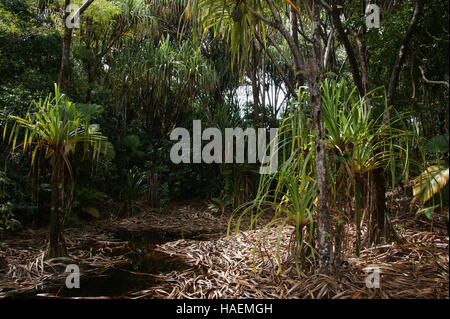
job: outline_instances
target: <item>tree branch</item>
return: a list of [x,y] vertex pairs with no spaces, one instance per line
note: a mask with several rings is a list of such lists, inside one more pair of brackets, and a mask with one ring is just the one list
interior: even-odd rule
[[250,7],[247,7],[247,8],[253,15],[253,16],[262,21],[270,26],[274,28],[277,28],[277,26],[276,22],[269,19],[265,17],[260,14],[254,9]]
[[438,81],[430,80],[426,78],[424,70],[422,66],[419,66],[419,68],[421,72],[423,80],[427,83],[432,84],[437,84],[447,86],[445,87],[449,88],[449,82],[447,81]]
[[329,5],[329,4],[322,0],[321,3],[324,8],[325,8],[332,18],[333,24],[345,48],[348,58],[353,78],[360,94],[362,97],[366,94],[360,72],[359,64],[356,57],[354,50],[343,25],[340,19],[338,8],[333,5]]
[[78,10],[75,14],[75,16],[81,16],[84,12],[95,0],[86,0],[83,4]]
[[[281,19],[274,4],[273,4],[272,0],[266,0],[270,10],[274,18],[275,25],[274,28],[276,28],[286,40],[291,50],[293,55],[296,68],[296,72],[301,71],[304,64],[302,56],[299,47],[296,46],[295,40],[289,32],[284,27]],[[298,76],[303,77],[296,73],[296,77]],[[303,78],[302,81],[303,83]]]
[[393,104],[393,100],[395,95],[399,80],[399,76],[405,59],[406,58],[411,40],[417,26],[419,19],[424,7],[425,1],[423,0],[417,0],[415,4],[414,12],[410,24],[402,41],[396,60],[394,64],[389,83],[387,99],[387,103],[389,106]]

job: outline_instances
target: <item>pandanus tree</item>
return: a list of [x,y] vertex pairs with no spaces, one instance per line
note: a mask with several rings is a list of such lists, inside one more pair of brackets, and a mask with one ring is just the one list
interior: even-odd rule
[[[401,164],[403,177],[407,180],[409,156],[407,143],[411,140],[412,132],[402,128],[402,123],[407,122],[408,114],[400,113],[391,115],[388,122],[382,123],[383,112],[376,117],[372,115],[373,109],[367,103],[368,98],[373,103],[383,103],[384,99],[375,95],[359,97],[356,86],[343,80],[338,82],[325,79],[321,84],[321,97],[324,131],[324,146],[327,153],[327,191],[329,195],[328,206],[331,221],[329,237],[332,247],[331,264],[339,264],[342,258],[342,247],[345,242],[345,226],[353,222],[356,234],[355,253],[358,254],[363,243],[367,247],[375,230],[369,227],[374,217],[369,212],[373,182],[369,173],[381,167],[388,167]],[[283,119],[278,133],[279,141],[280,164],[275,174],[262,176],[255,200],[242,205],[235,210],[233,216],[238,218],[237,231],[243,216],[251,214],[253,225],[268,212],[274,212],[273,218],[267,226],[280,225],[280,230],[287,224],[294,225],[292,252],[300,275],[305,274],[320,256],[320,252],[316,248],[320,237],[315,235],[315,230],[319,225],[317,221],[320,201],[318,180],[317,153],[315,137],[311,129],[314,122],[313,110],[310,102],[309,91],[299,89],[297,108],[293,109],[291,115]],[[435,188],[444,183],[444,178],[436,177]],[[277,258],[281,269],[281,255]]]
[[[324,53],[322,33],[326,33],[322,26],[323,22],[322,8],[319,0],[300,1],[294,0],[275,1],[271,0],[232,1],[214,0],[190,0],[186,12],[186,17],[191,17],[197,23],[202,34],[212,30],[213,34],[224,39],[228,43],[235,63],[244,71],[251,63],[255,46],[260,51],[272,46],[283,56],[291,72],[295,77],[295,84],[290,80],[288,74],[283,76],[286,86],[295,93],[294,86],[298,87],[307,83],[310,91],[310,100],[313,116],[313,129],[315,133],[315,139],[318,193],[317,218],[318,223],[319,263],[322,272],[327,273],[331,272],[331,243],[328,235],[330,231],[330,216],[328,206],[326,163],[326,152],[323,141],[324,133],[321,105],[321,82],[324,72],[323,62],[325,57]],[[277,43],[273,42],[274,34],[283,39],[289,49],[288,54],[284,54]],[[331,34],[326,37],[331,38]]]
[[[337,213],[333,216],[339,221],[335,236],[335,245],[339,246],[343,236],[342,232],[345,221],[354,220],[356,233],[356,252],[357,256],[363,242],[367,246],[379,239],[380,234],[374,224],[378,218],[370,208],[373,203],[373,195],[376,185],[373,175],[374,171],[389,168],[391,173],[393,186],[398,176],[407,181],[409,174],[410,158],[409,149],[413,134],[407,124],[412,114],[399,112],[393,112],[386,121],[382,119],[391,109],[386,103],[386,99],[378,90],[374,90],[363,96],[359,96],[357,86],[345,81],[325,80],[322,86],[322,99],[326,144],[330,158],[330,168],[332,178],[331,189],[332,198],[330,202]],[[361,237],[362,226],[365,222],[368,228],[363,241]],[[389,232],[389,239],[397,239],[393,227]],[[375,116],[374,105],[384,110]],[[338,260],[340,252],[336,250],[336,256]]]
[[[190,0],[187,15],[194,18],[204,35],[211,31],[215,36],[223,38],[228,43],[235,61],[244,70],[252,61],[252,46],[256,46],[270,57],[271,48],[276,50],[283,59],[290,72],[279,72],[286,87],[293,92],[298,86],[307,85],[310,91],[310,103],[313,117],[312,128],[316,133],[316,172],[319,192],[317,210],[319,254],[319,266],[325,272],[329,272],[332,258],[331,243],[328,235],[336,222],[330,218],[331,207],[327,204],[332,201],[332,194],[328,194],[327,181],[330,171],[330,167],[327,162],[331,150],[325,147],[327,129],[324,117],[324,104],[321,83],[328,71],[344,74],[336,68],[339,59],[335,52],[341,52],[338,45],[343,44],[352,76],[360,96],[366,96],[373,89],[375,81],[369,71],[368,40],[375,32],[370,33],[361,18],[365,16],[366,2],[352,2],[316,0],[298,1],[251,0],[247,1],[219,0]],[[383,154],[380,150],[386,140],[373,140],[370,134],[363,137],[367,143],[366,147],[354,147],[355,154],[368,161],[360,163],[359,175],[369,173],[372,183],[370,197],[372,202],[370,214],[373,218],[370,227],[374,230],[369,240],[375,244],[388,237],[390,227],[385,227],[386,216],[385,175],[386,160],[377,156]],[[406,32],[399,42],[399,48],[395,52],[389,78],[387,83],[387,105],[392,106],[394,102],[402,68],[408,55],[409,48],[423,11],[425,2],[421,0],[416,0]],[[365,99],[364,105],[377,108],[370,112],[371,129],[378,128],[378,113],[384,113],[382,127],[389,127],[392,108],[384,110],[384,104],[374,105],[370,99]],[[384,138],[384,134],[375,134],[379,138]],[[353,18],[342,21],[342,16]],[[361,23],[348,23],[357,20]],[[349,31],[356,25],[354,32]],[[372,153],[367,152],[373,147]],[[364,152],[358,155],[357,151]]]
[[34,102],[34,107],[23,117],[10,115],[9,118],[13,123],[4,127],[3,138],[11,145],[13,150],[19,148],[24,152],[31,151],[31,165],[34,166],[41,153],[51,165],[51,205],[49,235],[49,243],[45,258],[54,258],[68,255],[62,231],[64,223],[66,208],[65,190],[66,184],[70,185],[68,193],[70,200],[73,187],[72,167],[68,156],[81,146],[86,154],[90,153],[94,159],[98,159],[100,154],[105,152],[107,148],[106,138],[98,130],[98,126],[90,123],[91,117],[99,111],[99,106],[93,105],[78,105],[69,101],[67,97],[59,92],[58,88],[55,84],[55,93],[48,95],[46,99]]

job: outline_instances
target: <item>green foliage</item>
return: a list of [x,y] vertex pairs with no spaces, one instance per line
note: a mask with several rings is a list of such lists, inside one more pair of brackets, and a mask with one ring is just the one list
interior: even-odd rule
[[217,80],[216,74],[203,57],[199,48],[195,48],[188,40],[177,45],[168,37],[161,39],[157,47],[150,41],[124,49],[116,58],[116,64],[112,66],[110,74],[115,93],[117,97],[119,113],[129,117],[130,110],[134,110],[136,118],[147,124],[147,128],[159,143],[161,136],[165,136],[180,114],[192,108],[194,100],[200,95],[211,90],[214,86]]
[[9,230],[13,231],[21,227],[21,223],[17,220],[13,218],[14,216],[13,212],[14,204],[10,201],[7,200],[8,197],[4,190],[4,185],[12,183],[10,179],[2,172],[0,172],[0,231],[5,230]]
[[[112,20],[114,16],[122,13],[121,6],[125,1],[117,1],[99,0],[95,0],[86,12],[86,16],[92,18],[93,22],[103,26]],[[74,1],[74,4],[81,6],[84,1]],[[143,1],[135,1],[139,3]]]
[[[268,26],[259,19],[253,14],[252,10],[263,16],[267,15],[269,8],[266,2],[257,0],[243,1],[237,2],[233,0],[188,0],[185,15],[188,20],[192,20],[194,25],[194,38],[198,34],[201,38],[211,34],[217,38],[222,38],[226,43],[231,53],[232,59],[232,65],[238,66],[238,70],[243,74],[246,69],[252,53],[252,46],[256,41],[257,33],[266,43],[267,32]],[[290,0],[285,0],[281,1],[274,1],[273,4],[279,13],[288,13],[292,7],[297,9]]]
[[12,210],[14,206],[11,202],[7,202],[5,203],[1,203],[0,206],[0,231],[3,230],[7,230],[14,231],[21,228],[22,224],[18,220],[13,218],[14,214],[13,215]]
[[[239,230],[241,221],[244,216],[250,214],[252,228],[262,216],[273,215],[272,219],[266,227],[279,226],[280,230],[288,224],[294,225],[295,229],[293,252],[297,262],[299,274],[306,270],[308,264],[314,261],[314,239],[313,228],[314,201],[317,193],[317,187],[314,178],[314,154],[312,146],[313,137],[310,128],[311,121],[302,110],[298,109],[290,116],[284,119],[279,129],[279,144],[282,160],[275,174],[261,176],[256,199],[237,207],[233,213],[232,218],[238,217],[235,231]],[[303,104],[306,95],[300,91],[299,105]],[[278,265],[281,272],[281,256],[277,256]]]
[[72,213],[79,212],[83,212],[89,215],[94,218],[98,218],[102,215],[99,209],[107,197],[105,193],[98,191],[94,189],[83,187],[78,187],[75,192],[74,201],[72,205]]
[[0,110],[4,109],[15,114],[24,114],[32,99],[43,97],[57,79],[58,70],[60,61],[60,37],[52,19],[52,10],[41,11],[37,1],[23,0],[0,0]]
[[130,157],[130,161],[132,159],[138,159],[138,160],[143,158],[145,154],[144,153],[140,148],[142,145],[139,136],[135,135],[129,135],[124,138],[122,142],[123,144],[127,149],[128,155]]
[[425,145],[425,150],[429,153],[438,155],[448,153],[449,151],[449,134],[445,135],[433,136],[429,142]]
[[433,210],[438,206],[433,206],[431,207],[427,207],[422,209],[418,211],[418,214],[423,214],[428,220],[432,220],[433,218]]
[[149,177],[136,166],[126,171],[126,186],[122,194],[123,203],[122,206],[128,216],[132,216],[134,214],[136,207],[136,202],[142,199],[148,190],[147,178]]
[[[395,128],[406,118],[405,114],[392,115],[386,123],[382,122],[383,113],[378,117],[373,116],[371,107],[368,102],[375,103],[377,97],[373,93],[366,97],[359,97],[355,87],[344,81],[331,81],[325,80],[322,85],[322,112],[324,120],[325,140],[327,148],[327,162],[330,198],[329,207],[336,229],[345,223],[353,220],[357,225],[357,233],[361,228],[361,204],[361,185],[366,183],[367,174],[378,168],[387,168],[392,161],[406,165],[403,160],[404,156],[404,148],[400,145],[412,135],[406,130]],[[315,139],[311,115],[308,108],[308,96],[306,91],[300,90],[293,114],[283,119],[279,131],[279,143],[281,163],[276,174],[261,176],[256,199],[237,208],[233,214],[237,221],[236,232],[244,215],[250,214],[253,226],[263,215],[272,214],[273,218],[267,226],[279,225],[280,229],[289,223],[295,227],[295,241],[293,253],[296,259],[299,273],[303,273],[315,260],[316,239],[314,231],[317,194],[315,156]],[[371,198],[367,189],[364,198]],[[351,206],[355,207],[354,211],[347,210]],[[340,238],[335,238],[337,246]]]
[[[98,129],[97,125],[88,123],[94,108],[98,111],[98,107],[94,106],[88,108],[85,106],[79,108],[60,93],[55,84],[55,95],[50,94],[46,99],[34,103],[36,108],[35,112],[28,112],[24,118],[12,115],[8,117],[14,121],[10,128],[6,122],[2,138],[12,145],[13,150],[20,146],[24,152],[31,148],[32,155],[30,163],[35,164],[36,155],[38,151],[42,151],[49,160],[53,163],[57,157],[61,156],[64,160],[66,166],[71,171],[70,163],[67,156],[76,149],[77,144],[82,144],[86,149],[92,147],[93,151],[92,155],[94,159],[98,159],[99,154],[107,151],[106,144],[106,137],[102,136]],[[19,146],[19,134],[22,130],[24,134]]]
[[[102,109],[97,105],[80,105],[80,107],[68,100],[65,95],[61,95],[56,84],[55,93],[47,96],[44,100],[34,101],[34,107],[23,117],[12,115],[7,116],[13,123],[4,123],[3,138],[11,147],[12,151],[18,148],[25,153],[31,151],[31,166],[41,167],[42,163],[38,159],[43,158],[51,164],[52,168],[51,180],[50,184],[52,193],[51,208],[52,215],[58,224],[51,222],[51,229],[58,231],[62,229],[64,221],[71,203],[73,191],[73,170],[69,155],[75,153],[79,145],[83,146],[85,155],[90,151],[93,160],[97,160],[101,153],[105,153],[108,148],[107,139],[98,131],[98,125],[90,123],[91,118]],[[51,254],[64,254],[65,248],[63,242],[59,241],[49,246],[49,250],[58,248],[59,252],[51,252]],[[69,181],[68,200],[64,200],[64,185]],[[69,179],[65,179],[65,171],[68,171]],[[62,236],[59,232],[56,236]]]
[[[418,25],[412,37],[410,49],[404,63],[403,70],[394,103],[396,110],[410,112],[419,122],[421,129],[421,136],[429,138],[435,135],[448,134],[448,126],[449,90],[444,86],[428,84],[424,81],[419,67],[423,68],[427,77],[432,80],[449,80],[449,69],[448,54],[449,50],[448,31],[441,25],[449,25],[449,18],[448,1],[428,0]],[[392,69],[402,40],[410,22],[415,1],[402,1],[392,5],[386,2],[382,6],[382,32],[370,31],[365,38],[369,53],[369,74],[371,83],[375,86],[382,86],[387,87]]]
[[[2,214],[10,219],[13,213],[23,224],[39,213],[47,211],[51,186],[40,181],[49,178],[51,167],[43,165],[45,156],[51,162],[58,140],[65,143],[63,154],[77,182],[73,208],[75,216],[90,206],[98,210],[107,193],[109,198],[124,202],[129,215],[134,213],[139,200],[145,195],[149,172],[158,174],[161,205],[166,206],[170,200],[212,198],[211,209],[223,212],[233,209],[254,198],[260,182],[257,198],[249,212],[254,214],[256,224],[257,210],[276,212],[277,222],[296,225],[297,254],[313,259],[313,235],[308,235],[314,225],[315,191],[314,144],[307,90],[300,90],[298,98],[286,84],[307,85],[297,73],[292,48],[278,29],[255,17],[255,13],[274,21],[275,16],[266,1],[198,0],[96,0],[82,17],[82,28],[74,31],[71,54],[72,82],[68,94],[72,100],[85,103],[71,103],[67,97],[46,97],[57,77],[60,65],[63,28],[62,16],[64,1],[0,0],[0,124],[6,142],[0,145],[0,160],[10,181],[2,185]],[[418,67],[423,67],[429,80],[448,81],[448,30],[441,27],[448,24],[448,2],[429,0],[426,5],[405,61],[393,107],[388,110],[378,90],[363,98],[359,97],[349,81],[327,81],[323,83],[323,118],[325,122],[328,172],[333,217],[342,222],[352,222],[369,204],[362,202],[369,174],[379,167],[391,173],[391,186],[409,181],[409,175],[418,176],[428,167],[448,167],[448,90],[443,86],[424,82]],[[176,126],[189,127],[193,119],[200,119],[209,127],[281,126],[281,161],[279,174],[259,180],[256,165],[225,164],[173,165],[168,155],[173,142],[168,140],[168,133]],[[368,49],[369,81],[372,87],[386,86],[402,39],[410,21],[413,2],[401,1],[381,3],[383,28],[363,33],[363,38],[354,37],[363,25],[364,21],[359,2],[348,2],[342,10],[346,18],[343,22],[353,46],[358,47],[355,39],[362,40]],[[273,105],[243,104],[238,88],[248,84],[248,71],[254,69],[261,93],[274,90],[274,100],[293,99],[289,114],[272,110]],[[311,57],[311,44],[302,35],[310,36],[309,3],[297,1],[299,36],[297,46],[304,57]],[[341,39],[337,35],[332,43],[329,68],[341,80],[351,75]],[[292,1],[272,1],[284,27],[294,36]],[[438,196],[446,196],[445,187],[434,194],[433,178],[426,180],[433,195],[428,201],[436,205]],[[99,127],[91,123],[98,123],[111,143],[100,137]],[[391,114],[389,123],[381,123],[385,111]],[[331,30],[324,28],[323,46]],[[322,22],[327,24],[329,16],[323,11]],[[346,204],[354,206],[356,211],[346,211]],[[11,146],[26,152],[9,152]],[[79,6],[84,0],[71,0]],[[369,97],[372,108],[366,104]]]
[[160,197],[160,204],[163,209],[167,209],[169,207],[169,203],[171,198],[171,194],[170,190],[169,185],[168,183],[164,183],[160,185],[159,195]]
[[418,166],[422,170],[418,176],[413,179],[413,185],[412,189],[413,193],[412,204],[418,201],[425,205],[433,205],[419,210],[418,214],[423,213],[427,218],[431,220],[433,211],[438,207],[442,208],[449,205],[449,166],[448,162],[449,150],[449,139],[448,134],[432,137],[424,146],[421,150],[423,154],[423,164]]
[[355,88],[345,81],[336,82],[327,80],[322,85],[323,93],[322,97],[324,124],[326,132],[326,140],[328,148],[333,152],[340,162],[345,164],[345,171],[351,176],[355,174],[368,172],[380,167],[386,167],[389,162],[393,160],[392,155],[402,152],[401,147],[394,151],[392,143],[406,136],[411,136],[410,132],[396,128],[400,122],[406,119],[407,114],[397,114],[391,116],[388,123],[383,123],[382,117],[385,112],[390,112],[386,108],[380,116],[373,116],[374,108],[367,102],[374,103],[382,97],[376,97],[373,91],[365,97],[359,97]]
[[208,209],[215,213],[219,212],[222,217],[228,208],[232,206],[233,203],[232,200],[222,195],[221,197],[215,197],[211,199],[211,203],[208,205]]
[[[186,18],[195,20],[193,21],[198,26],[196,31],[203,37],[207,35],[211,29],[215,37],[220,37],[224,39],[230,49],[232,57],[232,62],[240,67],[240,71],[245,66],[245,62],[249,60],[251,49],[251,44],[254,39],[256,30],[255,25],[260,25],[263,29],[265,24],[260,24],[258,20],[254,18],[252,14],[248,11],[247,6],[243,3],[236,7],[236,1],[196,0],[189,0],[186,12]],[[239,18],[236,18],[238,12]]]
[[230,203],[231,208],[235,208],[249,200],[253,199],[256,193],[256,186],[258,182],[258,174],[257,165],[253,164],[236,164],[230,165],[224,164],[222,167],[222,175],[224,180],[224,184],[222,192],[222,198],[225,203]]

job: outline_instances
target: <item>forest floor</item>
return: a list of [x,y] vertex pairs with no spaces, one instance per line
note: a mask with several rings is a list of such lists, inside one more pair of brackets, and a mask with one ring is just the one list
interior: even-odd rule
[[[395,226],[397,233],[403,240],[402,244],[391,243],[362,249],[359,258],[354,253],[354,239],[352,227],[346,229],[347,236],[343,246],[343,261],[334,276],[327,276],[312,272],[299,278],[291,252],[293,226],[258,227],[253,230],[246,230],[250,219],[244,219],[239,233],[235,236],[226,236],[229,217],[211,213],[204,204],[181,203],[173,206],[166,212],[157,212],[143,209],[137,216],[115,220],[103,220],[64,230],[70,257],[46,261],[43,259],[47,233],[46,229],[31,230],[27,229],[4,238],[0,247],[0,298],[129,298],[133,299],[150,298],[449,298],[449,241],[447,224],[437,221],[432,223],[422,218],[411,217],[411,213],[398,214],[391,222]],[[64,286],[68,273],[64,272],[67,264],[77,264],[80,268],[81,277],[79,289],[69,289]],[[367,267],[377,266],[381,272],[380,288],[366,288]]]

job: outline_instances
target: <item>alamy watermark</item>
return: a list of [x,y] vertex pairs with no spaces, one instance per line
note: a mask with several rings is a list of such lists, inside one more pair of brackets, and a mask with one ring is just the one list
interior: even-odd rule
[[66,277],[65,283],[67,288],[69,289],[76,288],[80,288],[80,270],[78,265],[74,264],[70,264],[66,266],[65,272],[70,274]]
[[380,7],[375,4],[369,4],[366,8],[365,14],[366,22],[366,26],[369,30],[373,28],[380,28]]
[[380,287],[380,278],[381,270],[379,266],[374,264],[370,264],[363,270],[368,274],[365,279],[365,283],[367,288],[374,288],[379,289]]
[[[266,128],[246,128],[245,130],[241,128],[225,128],[225,138],[219,128],[207,128],[202,131],[200,120],[193,120],[192,141],[191,140],[190,132],[185,128],[175,128],[170,135],[170,140],[179,140],[172,147],[170,153],[171,161],[176,164],[183,163],[244,163],[246,153],[247,155],[247,163],[257,163],[257,159],[262,165],[259,171],[260,174],[272,174],[276,172],[278,168],[278,128],[269,128],[269,139],[267,139],[268,132]],[[206,145],[202,146],[202,141],[209,141]]]
[[76,5],[72,4],[71,4],[66,7],[66,8],[65,12],[70,14],[66,17],[65,22],[65,24],[68,29],[79,29],[80,27],[80,7]]

